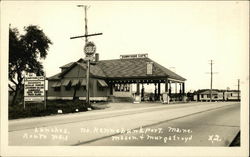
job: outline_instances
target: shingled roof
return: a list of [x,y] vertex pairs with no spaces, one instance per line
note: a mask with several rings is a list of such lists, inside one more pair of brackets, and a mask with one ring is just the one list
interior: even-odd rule
[[67,68],[71,66],[71,65],[75,63],[76,62],[71,62],[67,64],[60,67],[61,68]]
[[[134,58],[132,59],[123,59],[107,60],[103,60],[98,63],[108,78],[127,78],[146,77],[144,78],[151,77],[169,77],[173,79],[182,80],[180,81],[185,81],[186,79],[180,76],[175,73],[164,67],[152,60],[148,58]],[[153,62],[153,74],[151,75],[147,75],[147,63],[149,62]]]
[[[94,76],[105,77],[106,77],[106,76],[101,67],[95,64],[90,64],[90,74]],[[87,69],[87,66],[85,62],[81,63],[82,62],[78,63],[83,69]]]
[[60,79],[59,75],[62,73],[58,73],[50,77],[47,78],[50,80],[56,80]]
[[[92,76],[95,76],[109,78],[140,78],[161,77],[166,77],[182,81],[185,81],[186,79],[166,68],[152,60],[148,58],[135,58],[131,59],[121,59],[105,60],[101,60],[95,63],[96,64],[91,64],[90,72]],[[76,62],[72,62],[61,67],[62,68],[69,68],[69,69],[77,64],[81,66],[84,69],[86,69],[86,62],[82,59],[81,59]],[[147,75],[147,63],[149,62],[153,62],[153,74],[151,75]],[[54,78],[60,76],[60,73],[59,75],[53,76],[48,79]],[[63,72],[66,73],[66,71]]]

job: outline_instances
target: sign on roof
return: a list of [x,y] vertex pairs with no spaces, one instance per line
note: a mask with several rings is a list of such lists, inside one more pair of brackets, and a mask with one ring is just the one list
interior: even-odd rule
[[120,59],[126,59],[139,58],[147,58],[148,56],[148,54],[146,53],[144,54],[132,54],[124,55],[120,55]]
[[147,75],[152,75],[153,73],[153,62],[147,62]]

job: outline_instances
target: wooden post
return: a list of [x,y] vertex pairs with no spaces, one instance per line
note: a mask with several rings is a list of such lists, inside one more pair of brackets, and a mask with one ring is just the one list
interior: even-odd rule
[[165,92],[169,93],[168,92],[168,79],[166,79],[165,82]]
[[138,81],[137,83],[137,87],[136,94],[139,95],[140,93],[140,85]]
[[144,100],[144,86],[142,82],[141,96],[141,99]]
[[160,82],[158,82],[158,100],[160,100],[160,89],[161,91],[160,86]]
[[185,95],[185,83],[183,81],[182,86],[182,94]]
[[182,84],[180,83],[179,82],[180,87],[179,92],[179,94],[182,94],[182,90],[181,87],[182,89]]
[[157,83],[154,83],[155,87],[154,94],[154,101],[157,100]]
[[178,99],[181,101],[183,97],[182,92],[182,88],[181,90],[182,86],[182,83],[179,83],[179,90]]
[[177,95],[177,82],[175,82],[175,92]]
[[168,97],[169,97],[168,90],[168,77],[165,81],[165,91],[167,94],[167,104],[169,102]]
[[169,81],[169,94],[170,100],[172,100],[171,95],[171,81]]
[[88,99],[90,99],[89,92],[89,81],[90,67],[90,61],[88,58],[87,63],[87,67],[86,82],[86,103],[89,108],[90,104],[90,100]]
[[113,83],[111,81],[110,86],[110,95],[113,95]]

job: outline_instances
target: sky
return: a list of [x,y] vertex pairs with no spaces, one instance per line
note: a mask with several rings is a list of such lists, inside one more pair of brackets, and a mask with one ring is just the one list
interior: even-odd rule
[[71,40],[70,37],[84,34],[84,9],[76,6],[80,4],[90,6],[88,10],[88,33],[103,33],[103,35],[89,38],[89,40],[94,42],[100,55],[100,60],[117,59],[123,54],[133,54],[148,53],[148,57],[167,68],[174,71],[178,74],[187,79],[186,84],[186,91],[199,89],[210,88],[210,60],[213,60],[213,71],[217,72],[213,78],[213,88],[220,89],[237,89],[237,79],[241,79],[241,86],[246,84],[249,80],[248,66],[249,60],[249,24],[248,18],[249,3],[245,1],[180,1],[176,2],[158,1],[157,2],[147,1],[128,2],[124,1],[117,2],[113,1],[98,2],[82,1],[75,2],[71,1],[3,1],[2,6],[5,24],[11,24],[11,28],[17,27],[22,35],[24,26],[32,25],[38,25],[51,40],[54,44],[50,46],[47,57],[43,62],[44,67],[47,76],[52,76],[60,72],[60,66],[77,60],[84,57],[83,47],[84,45],[84,39],[77,39]]

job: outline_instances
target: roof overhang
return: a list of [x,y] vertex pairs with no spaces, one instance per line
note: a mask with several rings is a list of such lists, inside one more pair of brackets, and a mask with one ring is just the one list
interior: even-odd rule
[[53,82],[52,86],[53,88],[60,87],[61,86],[61,82],[59,81],[55,81],[57,82]]
[[103,80],[99,80],[98,78],[98,84],[102,87],[108,87],[108,84]]
[[184,83],[186,81],[182,80],[179,80],[171,78],[168,78],[169,81],[176,83]]
[[62,80],[62,86],[68,86],[71,81],[70,79],[64,79],[66,80]]

